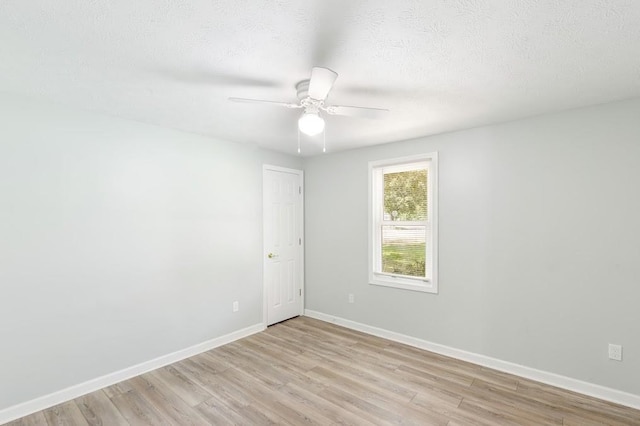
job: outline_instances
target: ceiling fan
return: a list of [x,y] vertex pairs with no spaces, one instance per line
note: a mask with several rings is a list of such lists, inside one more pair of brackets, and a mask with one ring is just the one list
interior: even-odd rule
[[338,74],[330,69],[321,67],[313,67],[310,79],[299,82],[296,86],[298,103],[292,103],[264,100],[230,97],[229,101],[249,103],[258,103],[284,107],[292,109],[303,109],[303,113],[298,121],[298,127],[300,131],[310,136],[316,135],[322,132],[325,126],[324,120],[320,115],[320,111],[330,115],[338,115],[371,118],[377,118],[389,111],[386,109],[352,106],[326,105],[325,102]]

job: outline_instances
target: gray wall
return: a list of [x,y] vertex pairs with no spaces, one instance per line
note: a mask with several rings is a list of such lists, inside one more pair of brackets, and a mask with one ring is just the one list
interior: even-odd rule
[[[301,161],[297,158],[138,123],[43,105],[3,94],[0,103],[0,410],[96,377],[262,322],[262,162],[300,169]],[[240,301],[240,311],[232,315],[231,308],[233,300]]]
[[[306,298],[307,308],[458,348],[640,394],[639,287],[640,270],[639,169],[640,147],[640,100],[636,100],[416,140],[306,159]],[[300,159],[247,146],[1,95],[0,110],[0,409],[262,322],[261,175],[262,163],[301,168]],[[434,295],[367,285],[367,161],[436,150],[440,152],[440,294]],[[607,361],[608,342],[624,344],[624,362]],[[240,312],[231,314],[231,301],[240,300]],[[347,304],[347,293],[356,293],[356,304]]]
[[[633,100],[448,134],[310,158],[305,161],[306,197],[306,308],[434,342],[640,395],[640,219],[640,163],[640,100]],[[434,151],[439,151],[440,179],[440,293],[436,295],[369,285],[367,279],[367,161]],[[609,361],[607,357],[608,342],[624,345],[624,362]],[[347,304],[347,293],[354,293],[356,304]]]

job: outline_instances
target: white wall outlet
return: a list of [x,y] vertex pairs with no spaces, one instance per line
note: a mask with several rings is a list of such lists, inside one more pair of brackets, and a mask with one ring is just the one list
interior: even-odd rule
[[349,295],[348,293],[348,303],[352,304],[356,301],[355,300],[354,294],[350,293]]
[[238,312],[239,310],[239,303],[238,301],[234,301],[233,303],[232,310],[234,312]]
[[608,350],[609,359],[620,361],[622,361],[622,345],[610,344],[609,343]]

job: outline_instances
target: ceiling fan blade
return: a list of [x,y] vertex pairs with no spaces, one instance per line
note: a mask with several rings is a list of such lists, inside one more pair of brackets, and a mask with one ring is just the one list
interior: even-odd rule
[[337,73],[327,68],[317,67],[313,67],[309,84],[308,94],[312,99],[321,100],[325,100],[327,97],[338,75]]
[[390,111],[387,109],[373,108],[353,106],[345,106],[333,105],[322,108],[329,114],[332,115],[339,115],[357,117],[370,118],[374,119],[376,118],[380,118],[386,115]]
[[192,85],[221,86],[234,86],[276,88],[281,86],[277,81],[247,76],[241,76],[212,69],[195,66],[186,66],[182,68],[156,67],[147,71],[157,76],[177,82]]
[[230,96],[229,100],[234,102],[247,103],[254,103],[269,104],[275,106],[280,106],[288,108],[302,108],[302,106],[298,104],[274,101],[263,100],[243,98],[231,97]]

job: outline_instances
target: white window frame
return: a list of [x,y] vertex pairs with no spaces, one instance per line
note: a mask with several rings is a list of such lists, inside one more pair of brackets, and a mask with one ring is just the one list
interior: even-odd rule
[[[369,162],[369,284],[430,293],[438,293],[438,157],[437,152]],[[425,163],[428,171],[427,194],[428,204],[427,221],[421,223],[428,227],[427,235],[431,235],[431,239],[425,242],[428,246],[427,253],[432,254],[427,260],[427,270],[431,274],[425,278],[391,274],[381,272],[381,258],[382,242],[381,227],[383,223],[383,193],[384,189],[383,176],[384,170],[395,172],[409,170],[418,163]]]

